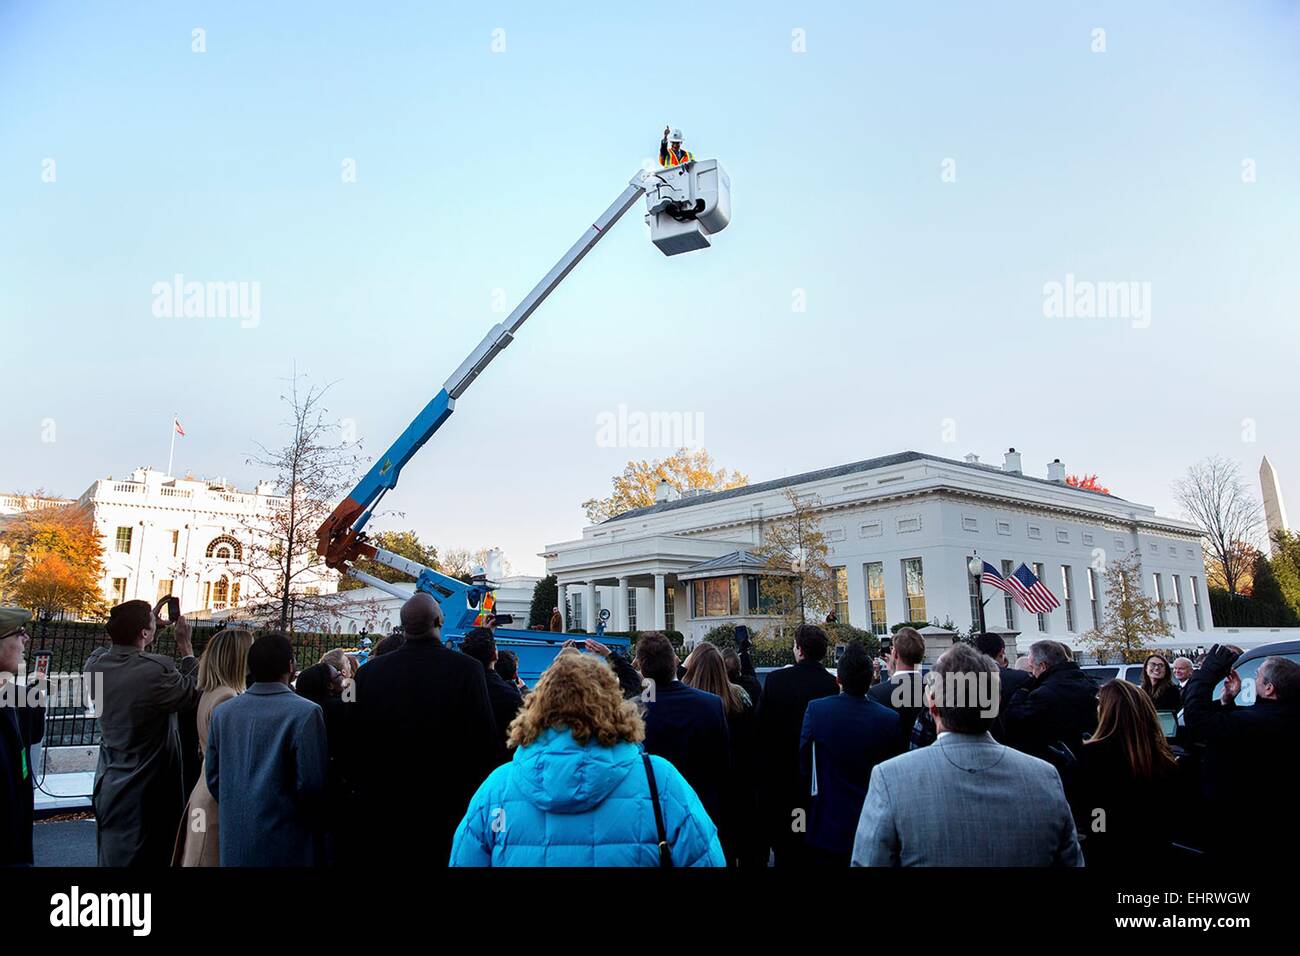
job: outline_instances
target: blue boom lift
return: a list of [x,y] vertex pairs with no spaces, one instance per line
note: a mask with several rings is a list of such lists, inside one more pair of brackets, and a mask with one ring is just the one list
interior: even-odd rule
[[[709,236],[724,229],[730,220],[730,182],[717,160],[697,160],[663,170],[638,172],[616,200],[604,211],[504,321],[493,327],[392,445],[375,463],[345,500],[340,503],[318,531],[318,551],[328,566],[402,599],[408,596],[404,589],[357,569],[353,563],[363,558],[395,569],[415,579],[417,589],[437,599],[444,615],[443,640],[455,647],[473,625],[492,583],[484,578],[470,585],[370,543],[364,530],[382,499],[396,485],[402,468],[454,412],[456,401],[505,347],[535,310],[604,235],[644,194],[647,199],[646,221],[654,244],[669,256],[710,246]],[[518,653],[520,677],[534,681],[568,640],[586,636],[498,627],[495,631],[497,645]],[[627,650],[629,639],[610,636],[604,643]]]

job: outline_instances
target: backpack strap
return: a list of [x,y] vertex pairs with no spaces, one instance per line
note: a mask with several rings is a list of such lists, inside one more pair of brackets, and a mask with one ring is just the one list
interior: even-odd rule
[[642,753],[642,758],[649,786],[657,830],[660,867],[672,868],[673,866],[659,794],[649,754]]

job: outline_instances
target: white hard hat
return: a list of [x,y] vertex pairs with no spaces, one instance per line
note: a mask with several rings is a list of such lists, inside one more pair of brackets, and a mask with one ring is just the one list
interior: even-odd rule
[[683,141],[683,136],[680,129],[674,128],[672,130],[669,138],[671,142],[680,143]]

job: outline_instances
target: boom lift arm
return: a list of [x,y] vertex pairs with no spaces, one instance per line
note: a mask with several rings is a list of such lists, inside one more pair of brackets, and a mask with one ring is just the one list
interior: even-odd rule
[[368,559],[415,577],[417,589],[432,594],[444,609],[445,631],[458,632],[472,616],[485,589],[470,586],[368,542],[364,530],[384,495],[396,485],[403,467],[453,413],[457,401],[494,358],[510,344],[516,333],[548,296],[619,219],[648,191],[648,222],[653,242],[668,256],[710,245],[706,235],[722,230],[730,221],[729,180],[715,160],[698,161],[658,172],[639,171],[620,194],[503,321],[494,326],[452,374],[439,391],[318,529],[318,551],[328,566],[396,596],[407,597],[406,591],[353,567],[355,560]]

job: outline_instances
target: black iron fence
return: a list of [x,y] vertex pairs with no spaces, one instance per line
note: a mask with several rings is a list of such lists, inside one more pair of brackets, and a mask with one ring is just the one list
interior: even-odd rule
[[[104,621],[50,621],[33,620],[25,627],[31,638],[27,650],[26,668],[31,673],[37,653],[50,652],[49,672],[56,680],[50,684],[53,698],[47,708],[45,746],[94,746],[100,742],[96,719],[90,716],[84,699],[68,704],[53,693],[61,685],[67,687],[79,681],[86,662],[94,650],[109,643]],[[299,670],[318,662],[323,654],[335,648],[354,649],[359,635],[299,632],[291,635]],[[160,632],[147,651],[178,659],[173,631],[169,628]],[[194,626],[192,637],[195,655],[200,655],[219,628]]]
[[[51,654],[49,673],[57,678],[79,679],[92,652],[108,643],[104,621],[33,620],[26,626],[31,638],[28,646],[26,665],[29,672],[33,669],[36,654],[45,650]],[[47,709],[45,741],[46,746],[96,746],[100,741],[98,727],[83,699],[69,706],[53,700]],[[348,650],[356,648],[359,635],[300,632],[291,635],[299,670],[317,663],[326,652],[338,648]],[[750,651],[754,665],[761,668],[781,667],[794,662],[793,652],[787,645],[774,646],[756,646]],[[160,632],[148,649],[149,652],[178,659],[173,630],[168,628]],[[200,655],[218,628],[201,624],[194,625],[192,636],[195,654]],[[686,651],[678,644],[678,654],[684,658]]]

